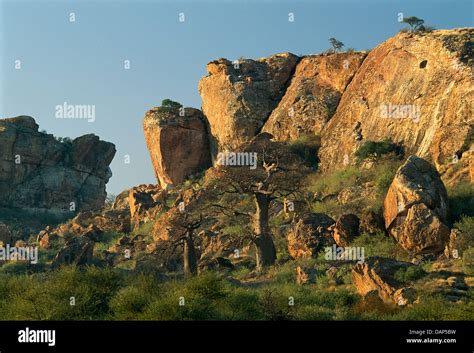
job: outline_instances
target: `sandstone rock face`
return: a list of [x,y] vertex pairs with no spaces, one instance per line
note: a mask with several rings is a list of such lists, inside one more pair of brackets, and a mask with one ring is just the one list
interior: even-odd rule
[[53,260],[52,265],[53,268],[56,268],[63,264],[85,265],[90,263],[92,261],[93,257],[94,242],[91,240],[83,236],[79,236],[77,237],[73,237],[67,241],[64,247],[62,247],[56,256]]
[[91,134],[79,137],[70,142],[59,142],[52,135],[38,132],[38,126],[32,117],[20,116],[15,118],[0,119],[0,206],[34,209],[45,209],[55,212],[61,212],[70,211],[72,201],[76,210],[97,209],[103,206],[106,196],[105,186],[111,176],[111,172],[109,166],[116,152],[114,145],[100,140],[97,136]]
[[359,229],[359,234],[366,234],[373,235],[379,233],[385,233],[385,226],[383,217],[379,215],[374,212],[369,210],[370,211],[364,211],[361,216],[360,220]]
[[167,192],[156,185],[140,185],[130,189],[128,198],[131,221],[135,226],[154,220],[157,215],[163,208],[166,202],[166,198]]
[[304,57],[298,64],[290,85],[277,107],[273,110],[269,118],[263,127],[263,131],[271,133],[278,140],[283,141],[296,139],[303,135],[320,134],[326,124],[335,112],[342,94],[360,66],[365,56],[363,53],[341,53],[328,55],[315,55]]
[[333,236],[334,240],[338,246],[343,247],[349,246],[350,242],[357,236],[359,235],[359,223],[360,223],[359,219],[356,215],[352,214],[345,214],[340,217],[337,221],[332,228],[333,232]]
[[212,135],[217,139],[220,150],[233,150],[243,143],[248,141],[260,131],[272,111],[277,105],[288,85],[299,58],[291,53],[283,53],[256,60],[245,59],[233,63],[225,59],[221,59],[211,62],[207,66],[208,76],[202,78],[199,83],[199,91],[202,98],[202,105],[203,111],[209,122]]
[[404,248],[417,254],[437,253],[443,250],[449,237],[449,228],[445,225],[447,218],[447,209],[448,199],[446,190],[435,167],[428,162],[415,156],[410,156],[397,172],[384,200],[384,216],[386,229],[400,244]]
[[326,246],[332,246],[334,242],[331,236],[331,232],[328,230],[335,222],[333,219],[326,215],[321,213],[317,213],[303,219],[302,218],[294,222],[288,234],[288,250],[291,257],[295,259],[302,258],[310,258],[314,256]]
[[308,284],[315,283],[316,279],[317,272],[313,269],[311,268],[307,268],[299,266],[297,266],[295,270],[296,274],[296,281],[298,285]]
[[394,278],[395,273],[400,269],[414,266],[410,263],[397,261],[392,259],[377,257],[367,259],[365,263],[355,265],[352,271],[352,280],[358,293],[362,295],[366,295],[373,291],[377,291],[380,298],[386,303],[390,303],[403,306],[411,303],[416,300],[416,295],[414,290],[409,287],[405,287]]
[[423,34],[401,33],[389,39],[371,51],[366,58],[345,91],[335,113],[322,132],[322,146],[319,152],[321,170],[330,170],[343,167],[345,155],[352,163],[354,159],[353,154],[361,144],[368,140],[379,141],[387,137],[398,143],[402,143],[408,155],[413,154],[433,161],[437,168],[452,162],[454,154],[461,155],[472,146],[472,126],[474,122],[474,74],[474,52],[472,48],[474,29],[470,28],[450,30],[441,30]]
[[180,116],[180,112],[167,110],[157,107],[147,112],[143,123],[146,142],[151,158],[157,180],[163,189],[183,182],[188,176],[206,169],[211,165],[211,160],[209,139],[205,119],[200,110],[192,108],[183,108],[184,116]]
[[444,250],[444,254],[446,258],[450,258],[455,259],[462,258],[464,251],[470,247],[474,246],[474,240],[472,237],[458,229],[454,228],[450,231],[449,241]]

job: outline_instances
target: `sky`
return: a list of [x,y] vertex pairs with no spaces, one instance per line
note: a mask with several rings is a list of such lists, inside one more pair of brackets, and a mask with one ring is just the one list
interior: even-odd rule
[[[283,52],[291,52],[298,55],[319,53],[329,47],[328,38],[335,37],[349,47],[359,50],[373,48],[405,27],[398,22],[398,15],[422,17],[427,24],[439,29],[474,26],[474,0],[386,1],[382,0],[362,1],[348,0],[306,1],[292,0],[150,1],[42,1],[0,0],[0,118],[28,115],[34,117],[41,129],[58,136],[74,138],[91,132],[116,145],[117,153],[111,165],[113,175],[107,186],[107,191],[115,195],[128,188],[142,183],[157,183],[143,135],[142,120],[145,112],[167,98],[180,102],[186,106],[201,108],[201,100],[197,89],[200,78],[206,75],[206,63],[224,57],[233,60],[240,58],[257,58]],[[86,105],[95,108],[95,119],[57,119],[57,106],[65,103],[73,105]]]

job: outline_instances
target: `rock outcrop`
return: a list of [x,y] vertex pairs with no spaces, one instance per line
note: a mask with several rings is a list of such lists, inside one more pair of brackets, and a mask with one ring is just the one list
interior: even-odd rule
[[413,288],[405,286],[394,278],[396,272],[403,269],[413,266],[412,264],[387,258],[375,257],[367,259],[365,263],[355,265],[352,271],[352,281],[358,293],[364,296],[375,290],[381,299],[386,303],[395,304],[402,306],[413,303],[416,299],[416,293]]
[[53,260],[51,264],[52,268],[57,268],[64,264],[75,265],[84,265],[89,264],[93,261],[94,249],[94,242],[88,238],[84,236],[80,236],[76,237],[73,237],[67,241],[65,245],[61,248]]
[[192,108],[184,108],[181,110],[174,110],[157,107],[146,113],[143,124],[146,142],[151,158],[157,180],[163,189],[182,183],[188,177],[209,167],[211,163],[210,144],[205,119],[200,110]]
[[345,167],[348,158],[351,164],[354,160],[353,153],[367,140],[378,141],[388,138],[403,145],[407,154],[414,154],[433,161],[437,168],[452,163],[454,158],[463,159],[463,154],[472,147],[472,127],[474,123],[474,74],[474,51],[472,45],[474,37],[474,28],[463,28],[451,30],[439,30],[428,33],[400,33],[371,50],[345,91],[335,113],[322,132],[322,145],[319,151],[320,167],[324,171]]
[[345,214],[340,217],[335,224],[331,227],[333,232],[333,236],[334,240],[338,246],[343,247],[347,247],[354,238],[359,235],[359,219],[356,215],[352,214]]
[[335,222],[333,219],[326,215],[321,213],[310,214],[308,217],[298,219],[293,222],[287,237],[288,241],[288,251],[291,257],[295,259],[304,258],[310,258],[317,255],[326,246],[332,246],[334,242],[329,229]]
[[156,185],[140,185],[130,189],[128,198],[131,222],[134,226],[138,226],[143,223],[146,223],[155,219],[158,213],[162,211],[166,201],[167,191],[162,189]]
[[32,117],[24,116],[14,118],[0,119],[0,207],[31,209],[43,209],[55,212],[62,212],[93,209],[97,209],[103,206],[106,196],[105,186],[111,176],[110,164],[116,152],[115,147],[112,143],[102,141],[96,136],[91,134],[82,136],[70,141],[59,142],[50,134],[38,132],[38,126]]
[[405,249],[419,254],[442,252],[449,238],[450,230],[445,224],[447,219],[448,196],[445,188],[435,167],[428,162],[415,156],[410,156],[406,162],[398,170],[390,186],[384,201],[384,216],[386,229],[399,243]]
[[339,54],[305,56],[298,64],[290,84],[285,94],[264,125],[263,131],[271,133],[276,139],[281,141],[294,140],[305,135],[320,134],[326,124],[335,112],[342,94],[364,59],[365,53],[337,53]]
[[283,53],[256,60],[244,59],[232,62],[226,59],[221,59],[210,62],[207,66],[208,76],[203,77],[199,83],[199,91],[202,98],[202,109],[209,122],[212,135],[217,139],[220,150],[233,150],[243,143],[248,141],[258,133],[284,94],[299,58],[291,53]]

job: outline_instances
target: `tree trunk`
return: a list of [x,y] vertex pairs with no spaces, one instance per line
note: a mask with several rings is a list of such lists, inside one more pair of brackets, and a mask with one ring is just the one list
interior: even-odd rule
[[269,206],[271,200],[269,196],[261,194],[255,194],[256,212],[254,218],[253,228],[256,238],[254,241],[256,249],[256,258],[257,270],[260,271],[265,267],[274,264],[276,259],[276,250],[269,228]]
[[184,254],[184,271],[185,275],[195,276],[197,273],[197,263],[196,252],[192,235],[191,234],[187,234],[184,243],[183,256]]

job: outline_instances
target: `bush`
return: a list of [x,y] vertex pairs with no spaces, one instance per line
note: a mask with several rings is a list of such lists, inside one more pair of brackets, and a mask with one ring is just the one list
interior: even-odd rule
[[377,256],[383,257],[394,258],[398,260],[407,261],[409,260],[409,256],[406,251],[401,248],[393,238],[387,236],[383,233],[378,233],[374,235],[363,234],[355,239],[351,244],[351,246],[362,247],[364,248],[364,257]]
[[423,277],[427,274],[421,266],[411,266],[413,267],[404,268],[400,268],[394,275],[395,279],[403,283],[407,283],[415,281]]
[[160,109],[161,111],[166,112],[173,113],[177,113],[182,106],[179,102],[173,101],[169,99],[164,99],[161,104]]
[[464,272],[469,275],[474,275],[474,247],[471,247],[464,251],[463,256],[463,262]]
[[371,156],[379,156],[391,153],[393,153],[398,156],[403,155],[403,150],[401,146],[394,143],[388,138],[380,142],[376,141],[367,141],[361,146],[359,148],[355,153],[357,163],[361,163],[365,159]]
[[462,232],[467,234],[470,238],[473,243],[474,241],[474,217],[470,216],[467,216],[463,215],[459,221],[455,223],[454,224],[454,228],[455,227],[462,231]]
[[467,183],[460,183],[453,187],[448,188],[449,207],[449,219],[452,224],[460,220],[462,215],[472,217],[474,216],[474,185]]
[[304,135],[293,141],[289,145],[289,150],[296,154],[305,161],[313,168],[316,169],[318,163],[318,159],[317,155],[320,144],[320,137],[315,135]]

